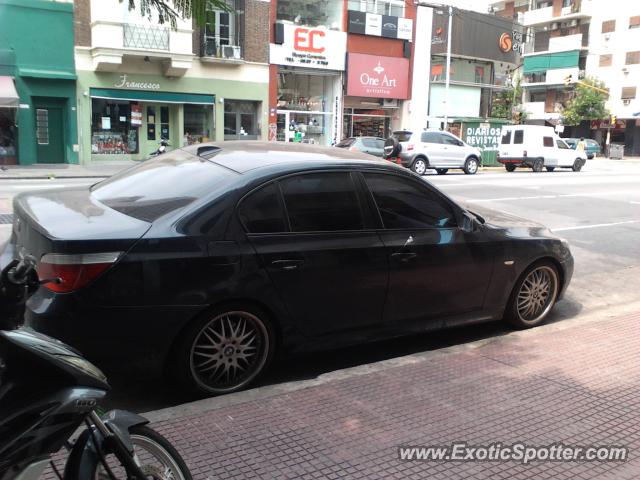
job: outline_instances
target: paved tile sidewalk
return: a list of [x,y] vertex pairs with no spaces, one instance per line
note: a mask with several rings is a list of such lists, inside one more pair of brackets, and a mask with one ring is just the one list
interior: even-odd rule
[[140,163],[132,161],[106,161],[104,162],[94,162],[89,165],[54,164],[48,165],[44,164],[40,164],[25,166],[5,166],[3,170],[0,170],[0,180],[33,179],[44,179],[53,177],[58,178],[102,178],[111,176],[124,169]]
[[[182,452],[196,479],[275,478],[361,478],[365,479],[416,478],[445,479],[542,479],[640,478],[640,461],[636,452],[640,445],[640,345],[639,314],[576,325],[563,329],[546,328],[499,337],[476,348],[455,347],[416,358],[413,362],[273,396],[215,408],[219,399],[208,400],[212,408],[193,414],[179,408],[150,413],[155,427],[167,436]],[[631,448],[631,460],[625,463],[573,463],[541,462],[524,466],[516,462],[483,462],[467,463],[403,462],[398,459],[397,445],[447,445],[457,440],[479,445],[492,443],[546,445],[561,441],[566,445],[623,445]]]

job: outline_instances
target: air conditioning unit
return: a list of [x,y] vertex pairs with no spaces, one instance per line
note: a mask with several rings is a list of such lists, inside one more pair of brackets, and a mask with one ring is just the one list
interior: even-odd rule
[[241,59],[241,47],[239,46],[224,45],[223,47],[222,45],[222,56],[223,58],[232,59],[237,59],[237,60]]
[[624,74],[628,74],[629,72],[628,68],[627,67],[623,67],[622,70],[622,71]]
[[631,101],[631,99],[623,99],[623,104],[626,106],[630,105]]
[[612,36],[608,33],[604,35],[604,39],[605,41],[609,41],[611,37]]
[[560,26],[561,25],[557,22],[552,22],[550,26],[550,30],[557,30]]
[[585,79],[586,75],[586,71],[584,70],[579,70],[578,77],[579,80]]

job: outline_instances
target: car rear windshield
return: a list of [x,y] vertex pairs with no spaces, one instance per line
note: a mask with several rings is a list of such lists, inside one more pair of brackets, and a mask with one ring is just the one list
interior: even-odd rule
[[338,143],[337,142],[336,147],[345,148],[347,148],[354,144],[356,140],[355,138],[345,138]]
[[223,189],[237,173],[228,170],[210,161],[192,155],[181,150],[176,150],[121,172],[93,186],[91,190],[94,198],[111,208],[129,216],[145,221],[152,222],[163,216],[183,209],[198,199]]
[[400,142],[405,142],[410,141],[411,135],[412,137],[412,132],[404,131],[398,131],[393,133],[393,137],[394,137]]

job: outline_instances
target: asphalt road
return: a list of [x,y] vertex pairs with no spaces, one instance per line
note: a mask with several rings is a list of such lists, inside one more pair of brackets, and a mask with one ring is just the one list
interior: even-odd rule
[[[536,173],[526,170],[509,173],[499,170],[485,171],[472,176],[452,172],[444,176],[428,175],[424,178],[436,185],[457,201],[505,211],[546,225],[570,242],[576,263],[573,280],[564,300],[558,304],[549,321],[557,322],[578,316],[600,315],[605,316],[631,308],[640,300],[640,178],[640,161],[590,160],[582,172],[563,171]],[[313,378],[324,373],[344,368],[505,334],[510,330],[499,322],[356,347],[328,353],[280,359],[262,381],[262,385]],[[108,402],[119,407],[144,411],[182,403],[194,399],[155,379],[126,379],[111,377],[114,392]],[[64,188],[72,185],[92,183],[96,180],[62,179],[58,180],[0,180],[0,213],[8,212],[10,198],[20,191],[53,187]],[[0,226],[0,240],[9,235],[9,226]]]

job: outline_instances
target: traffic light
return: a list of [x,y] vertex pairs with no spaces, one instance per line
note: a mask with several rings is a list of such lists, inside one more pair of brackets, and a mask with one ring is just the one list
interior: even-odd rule
[[613,126],[615,126],[617,119],[616,115],[611,115],[610,120],[610,124]]
[[573,79],[571,74],[566,76],[565,76],[564,80],[564,84],[566,85],[570,85],[572,83]]

